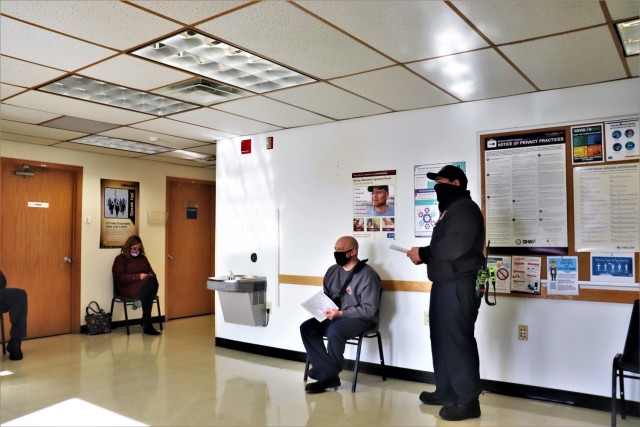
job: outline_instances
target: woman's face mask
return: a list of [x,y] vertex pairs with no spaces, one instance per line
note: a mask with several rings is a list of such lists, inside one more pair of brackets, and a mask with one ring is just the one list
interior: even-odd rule
[[130,255],[133,257],[137,257],[140,253],[141,252],[141,248],[139,247],[131,247],[130,251]]

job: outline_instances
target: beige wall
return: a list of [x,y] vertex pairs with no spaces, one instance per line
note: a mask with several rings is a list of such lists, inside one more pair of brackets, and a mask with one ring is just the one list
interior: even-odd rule
[[[90,301],[95,300],[108,312],[112,294],[111,269],[114,257],[119,253],[119,249],[99,249],[100,229],[100,180],[104,178],[140,182],[140,211],[141,215],[140,232],[147,254],[154,269],[157,273],[160,285],[159,296],[164,307],[165,265],[165,225],[147,224],[147,211],[165,211],[166,199],[166,180],[167,176],[215,181],[215,170],[177,165],[153,161],[126,158],[10,141],[0,140],[0,157],[13,158],[78,166],[83,167],[81,259],[81,305],[80,310],[81,324],[84,324],[84,309]],[[121,309],[117,309],[114,321],[123,318]],[[93,219],[90,225],[86,222],[89,216]]]

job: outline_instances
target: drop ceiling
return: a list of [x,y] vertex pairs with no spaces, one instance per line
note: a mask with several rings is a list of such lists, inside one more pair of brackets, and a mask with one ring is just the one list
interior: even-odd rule
[[[598,0],[370,1],[18,1],[2,0],[0,7],[0,139],[199,167],[215,168],[215,146],[217,140],[369,116],[639,77],[639,56],[625,57],[614,27],[616,23],[640,16],[640,3],[636,0]],[[234,90],[234,98],[211,101],[212,85],[199,75],[140,57],[131,52],[188,30],[209,37],[307,76],[312,81],[297,86],[259,93]],[[195,109],[160,116],[38,90],[45,85],[70,76],[79,76],[142,92],[172,94],[176,87],[205,88],[210,92],[195,94]],[[159,154],[141,153],[74,142],[98,136],[161,146]]]

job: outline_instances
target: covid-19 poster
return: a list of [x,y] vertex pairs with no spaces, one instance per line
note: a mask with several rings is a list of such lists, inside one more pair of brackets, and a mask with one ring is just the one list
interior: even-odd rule
[[129,236],[139,234],[138,214],[139,200],[139,183],[135,182],[101,179],[101,221],[100,248],[121,248]]

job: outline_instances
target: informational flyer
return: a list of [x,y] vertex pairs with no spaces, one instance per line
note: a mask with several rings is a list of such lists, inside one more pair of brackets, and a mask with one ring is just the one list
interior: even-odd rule
[[541,261],[541,257],[532,257],[512,256],[512,271],[511,292],[521,292],[535,294],[540,294],[540,283]]
[[638,162],[613,165],[601,165],[589,167],[575,167],[573,172],[574,200],[575,246],[577,252],[636,252],[640,250],[640,168]]
[[484,142],[484,154],[485,206],[487,230],[487,240],[491,242],[490,254],[506,253],[518,255],[541,254],[564,255],[568,253],[567,202],[565,147],[566,143],[565,132],[563,130],[494,137],[487,138]]
[[579,295],[578,272],[578,259],[574,256],[569,257],[547,257],[547,293],[550,295]]
[[396,176],[396,170],[378,171],[352,173],[353,189],[353,237],[370,238],[395,238],[395,210]]
[[591,281],[596,282],[616,284],[625,283],[633,284],[635,276],[634,253],[591,253]]
[[458,167],[466,173],[465,161],[457,161],[459,162],[437,163],[418,165],[414,166],[414,231],[415,237],[431,237],[436,223],[439,217],[438,203],[436,194],[434,189],[435,181],[428,179],[427,173],[432,172],[438,172],[443,166],[451,164]]
[[139,234],[139,225],[136,220],[139,204],[139,183],[135,182],[101,179],[101,221],[100,248],[117,248],[122,247],[129,236]]
[[572,156],[572,160],[573,164],[600,163],[604,161],[603,148],[603,129],[601,124],[594,124],[594,125],[571,127],[572,147],[573,147]]
[[503,293],[511,293],[511,257],[508,256],[491,255],[487,257],[487,265],[493,267],[496,274],[496,292]]
[[614,161],[638,159],[640,158],[639,120],[637,119],[606,122],[605,127],[606,161]]

